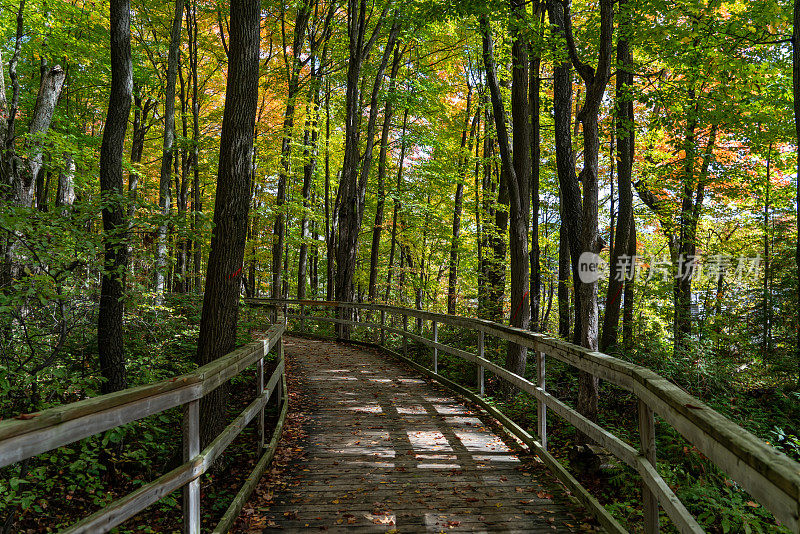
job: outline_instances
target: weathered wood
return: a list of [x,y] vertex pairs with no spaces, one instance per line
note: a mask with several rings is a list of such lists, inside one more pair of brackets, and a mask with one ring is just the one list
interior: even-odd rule
[[[281,436],[288,409],[288,400],[285,394],[278,399],[282,404],[281,411],[270,441],[262,456],[215,528],[212,534],[224,534],[229,532],[232,528],[243,507],[258,484],[274,456]],[[283,372],[281,382],[284,393],[286,390],[286,380]]]
[[[263,407],[258,414],[258,436],[259,450],[263,449],[265,441],[265,413]],[[257,363],[257,395],[260,396],[264,391],[264,360],[262,356]]]
[[[484,366],[479,364],[477,368],[477,380],[479,392],[479,396],[483,397],[485,393],[484,388],[484,378],[485,370]],[[484,338],[485,334],[482,330],[478,330],[478,348],[477,357],[482,360],[484,357],[484,351],[485,349],[484,344],[485,340]]]
[[[652,466],[656,466],[656,452],[655,433],[654,416],[653,412],[641,399],[638,403],[638,423],[641,445],[641,452],[644,457]],[[659,517],[658,500],[645,482],[642,488],[644,527],[645,534],[656,534],[659,530]]]
[[408,315],[403,314],[403,329],[404,333],[403,338],[403,352],[405,357],[408,357],[408,340],[409,336],[408,329]]
[[[537,398],[537,428],[540,441],[543,449],[547,450],[547,405],[545,401]],[[536,366],[537,386],[542,392],[546,391],[545,371],[546,355],[542,352],[536,352]]]
[[433,340],[434,344],[433,349],[433,365],[434,373],[438,373],[438,347],[435,345],[438,345],[438,325],[437,321],[432,321],[433,335]]
[[385,311],[381,309],[380,314],[380,345],[384,345],[386,340],[385,337],[386,334],[384,326],[385,324]]
[[[200,451],[199,401],[195,400],[183,406],[184,410],[182,429],[183,437],[183,461],[188,464]],[[196,478],[183,487],[183,534],[200,534],[200,478]]]
[[658,508],[657,504],[661,503],[670,518],[679,531],[685,534],[702,534],[705,532],[663,479],[652,464],[640,455],[637,459],[637,464],[636,468],[648,490],[653,494],[655,500],[657,500],[656,506],[656,512]]
[[[701,451],[736,480],[752,495],[769,509],[791,530],[800,532],[800,466],[795,462],[695,399],[648,369],[544,335],[478,319],[471,319],[375,304],[342,303],[341,306],[384,311],[402,315],[406,322],[409,316],[473,330],[477,330],[549,355],[611,383],[633,392]],[[518,386],[521,382],[518,377],[510,381]],[[480,361],[474,355],[469,361]]]

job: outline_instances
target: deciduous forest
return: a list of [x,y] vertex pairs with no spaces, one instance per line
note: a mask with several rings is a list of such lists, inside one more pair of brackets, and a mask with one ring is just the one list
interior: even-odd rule
[[[652,369],[795,460],[800,460],[800,3],[783,0],[540,0],[503,2],[355,0],[274,1],[146,0],[21,0],[0,5],[0,415],[4,420],[189,372],[258,337],[269,321],[244,301],[255,298],[377,303],[483,319],[540,332]],[[68,526],[179,462],[181,412],[175,409],[0,469],[0,532],[45,532]],[[659,470],[708,532],[784,532],[773,517],[675,432],[659,435]],[[551,447],[627,528],[642,531],[638,483],[619,469],[586,470],[574,452],[586,437],[564,423],[551,431]],[[595,377],[563,368],[547,378],[587,417],[595,421],[626,413],[623,401]],[[200,406],[202,443],[219,434],[243,386],[234,381],[204,398]],[[179,531],[179,491],[123,525],[121,532]],[[225,482],[252,459],[243,444],[210,477],[203,491],[221,504],[203,509],[210,516],[223,512],[232,494]],[[535,400],[487,378],[487,394],[503,409],[536,428]],[[535,374],[533,355],[517,344],[487,345],[487,357],[522,376]],[[345,325],[330,334],[342,338],[363,336]],[[451,365],[448,372],[473,376],[473,369]]]

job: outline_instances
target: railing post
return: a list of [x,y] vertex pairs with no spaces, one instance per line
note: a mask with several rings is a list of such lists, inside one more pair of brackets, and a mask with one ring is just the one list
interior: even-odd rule
[[[433,357],[433,361],[434,373],[438,374],[438,347],[434,345]],[[438,343],[438,326],[437,321],[432,321],[433,331],[433,339],[434,343]]]
[[[275,403],[279,408],[281,404],[282,392],[282,381],[278,380],[276,384],[275,389],[272,394],[275,396]],[[283,334],[277,344],[279,353],[278,364],[279,366],[282,361],[284,364],[284,373],[286,372],[285,367],[285,357],[283,339]]]
[[300,308],[300,333],[305,332],[305,305],[301,303]]
[[[183,438],[183,459],[186,463],[199,454],[200,450],[199,419],[199,400],[193,400],[184,406],[182,430]],[[193,480],[183,487],[183,528],[184,534],[200,534],[200,477]]]
[[[537,429],[541,444],[543,449],[547,450],[547,408],[546,403],[542,400],[537,400]],[[536,374],[537,378],[536,382],[541,391],[544,392],[546,388],[545,383],[546,356],[544,352],[536,352]]]
[[385,345],[385,328],[384,330],[385,322],[385,311],[381,309],[380,316],[380,323],[381,327],[380,330],[380,343],[381,345]]
[[[408,359],[408,337],[404,333],[403,340],[403,346],[404,356]],[[404,332],[408,332],[408,316],[404,312],[403,317],[403,326]]]
[[[641,452],[645,459],[655,467],[656,465],[656,452],[655,435],[654,414],[650,407],[641,400],[638,401],[638,420],[641,444]],[[643,516],[644,514],[644,530],[645,534],[654,534],[659,532],[659,507],[657,498],[649,488],[642,482]]]
[[[262,355],[257,362],[257,397],[260,398],[264,391],[264,358],[266,355],[267,340],[264,340],[264,343],[262,347]],[[265,412],[263,407],[259,412],[258,419],[259,443],[259,450],[263,449],[265,440]]]
[[[483,365],[479,364],[477,370],[477,380],[478,384],[479,394],[482,398],[484,395],[484,369]],[[478,354],[477,354],[479,358],[484,358],[484,331],[479,329],[478,336]]]

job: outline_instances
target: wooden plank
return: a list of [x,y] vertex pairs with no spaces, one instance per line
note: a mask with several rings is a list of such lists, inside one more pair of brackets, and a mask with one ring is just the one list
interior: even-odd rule
[[0,444],[0,467],[8,465],[90,436],[201,398],[201,383],[196,383],[182,384],[180,388],[120,405],[115,405],[105,410],[91,412],[79,417],[60,422],[54,420],[46,427],[4,439]]
[[[654,416],[653,412],[643,401],[638,400],[638,424],[640,436],[642,454],[652,467],[656,465],[656,450]],[[644,524],[644,528],[645,534],[656,534],[659,530],[659,514],[658,501],[655,495],[645,482],[642,488],[642,493]]]
[[651,493],[657,498],[657,502],[661,503],[670,518],[679,531],[685,534],[701,534],[705,532],[662,478],[653,465],[642,456],[638,456],[636,469],[642,477],[643,482]]
[[[342,307],[376,310],[399,314],[406,318],[414,317],[480,331],[549,355],[634,393],[673,426],[703,453],[745,487],[747,491],[768,508],[790,529],[800,532],[800,465],[717,413],[648,369],[544,335],[482,320],[464,318],[375,304],[341,303]],[[517,385],[524,384],[518,377],[510,380]]]
[[[198,454],[200,449],[199,404],[198,399],[184,405],[184,412],[182,428],[183,436],[183,460],[187,463]],[[200,534],[200,478],[195,478],[183,488],[183,502],[185,503],[183,511],[183,534]]]
[[[231,530],[236,519],[239,515],[243,507],[258,484],[274,456],[278,446],[288,409],[288,399],[285,393],[282,397],[282,408],[270,441],[264,453],[231,503],[222,518],[213,531],[213,534],[226,534]],[[284,392],[286,392],[286,382],[285,373],[281,373],[281,380]]]
[[[545,401],[537,398],[537,428],[540,441],[543,449],[547,450],[547,406]],[[544,352],[536,352],[536,368],[537,386],[542,392],[546,392],[546,387],[545,374],[546,356]]]
[[[484,366],[479,364],[477,368],[477,379],[479,391],[479,395],[483,397],[485,393],[484,388],[484,370],[485,370]],[[484,333],[481,329],[478,333],[478,349],[477,356],[479,360],[483,360],[485,347],[484,346]]]

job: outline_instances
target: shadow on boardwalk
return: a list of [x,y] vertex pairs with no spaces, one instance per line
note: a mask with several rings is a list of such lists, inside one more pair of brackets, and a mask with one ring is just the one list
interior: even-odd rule
[[248,505],[252,525],[243,528],[244,532],[313,530],[351,532],[568,532],[596,530],[587,523],[587,512],[571,500],[544,467],[526,454],[523,460],[483,422],[488,420],[440,385],[428,382],[386,356],[345,345],[294,338],[285,339],[290,391],[294,391],[290,412],[294,429],[286,434],[274,466],[260,484],[257,495]]

